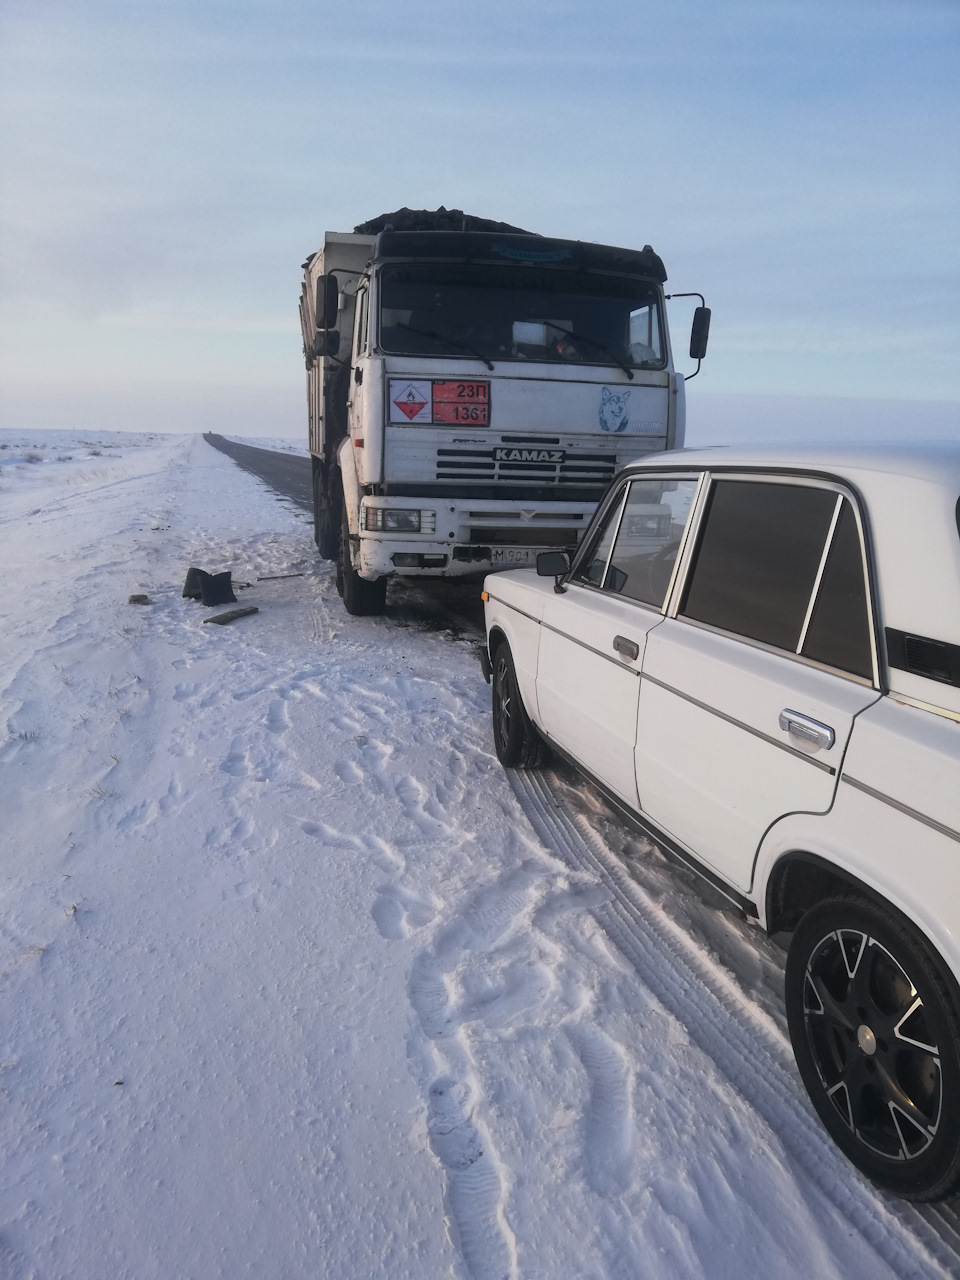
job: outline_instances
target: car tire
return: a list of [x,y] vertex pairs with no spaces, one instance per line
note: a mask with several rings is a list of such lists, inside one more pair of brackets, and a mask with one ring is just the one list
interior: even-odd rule
[[494,652],[491,675],[493,734],[496,753],[501,764],[507,768],[529,768],[544,763],[550,753],[529,720],[520,697],[511,651],[506,643],[501,643]]
[[353,616],[376,616],[384,613],[387,581],[385,576],[372,581],[361,578],[352,565],[350,551],[350,535],[347,514],[344,507],[342,516],[337,578],[337,588],[342,597],[347,612]]
[[852,894],[816,905],[802,917],[791,942],[785,971],[785,999],[790,1034],[802,1081],[822,1122],[849,1159],[876,1184],[907,1199],[925,1201],[943,1198],[960,1182],[960,1028],[955,1001],[941,966],[919,933],[892,911]]

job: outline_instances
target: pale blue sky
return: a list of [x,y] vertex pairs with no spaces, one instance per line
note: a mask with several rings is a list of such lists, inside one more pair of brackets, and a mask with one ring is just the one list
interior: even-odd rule
[[[711,351],[689,393],[691,413],[728,411],[745,397],[886,399],[888,415],[924,401],[960,434],[958,135],[960,7],[956,0],[634,1],[513,0],[322,3],[312,0],[0,0],[0,241],[3,402],[0,425],[93,425],[302,434],[303,373],[296,305],[302,261],[323,236],[402,205],[456,207],[551,234],[639,247],[650,242],[666,261],[670,289],[703,291],[715,314]],[[689,312],[677,309],[674,346],[682,349]]]

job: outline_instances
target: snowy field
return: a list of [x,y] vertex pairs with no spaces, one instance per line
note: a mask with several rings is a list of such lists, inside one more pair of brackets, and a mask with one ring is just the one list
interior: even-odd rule
[[[789,1053],[780,1001],[783,953],[611,819],[588,786],[562,768],[510,777],[493,756],[486,687],[470,642],[386,618],[349,619],[337,598],[331,568],[315,560],[306,518],[196,436],[0,432],[0,797],[0,1142],[0,1275],[5,1280],[439,1280],[634,1280],[947,1276],[956,1273],[956,1208],[918,1210],[873,1191],[831,1146],[807,1105]],[[201,624],[208,610],[179,596],[187,566],[231,571],[259,612],[224,628]]]

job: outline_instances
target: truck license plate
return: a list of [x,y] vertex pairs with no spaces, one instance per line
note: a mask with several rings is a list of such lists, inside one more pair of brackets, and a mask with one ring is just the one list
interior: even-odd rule
[[433,381],[432,391],[433,405],[433,423],[438,424],[471,424],[475,426],[489,426],[490,397],[489,392],[489,382],[473,380]]
[[532,566],[535,562],[536,550],[529,548],[521,548],[505,547],[503,548],[493,548],[492,553],[492,565],[504,567],[523,567]]

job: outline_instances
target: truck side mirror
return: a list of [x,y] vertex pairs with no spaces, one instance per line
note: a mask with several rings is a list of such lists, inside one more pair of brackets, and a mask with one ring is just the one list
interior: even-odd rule
[[707,349],[711,316],[711,309],[705,306],[698,306],[695,310],[691,330],[689,353],[690,358],[699,361],[705,357]]
[[338,354],[340,343],[340,333],[335,329],[318,330],[313,346],[313,357],[334,356]]
[[336,276],[332,274],[320,275],[317,280],[316,303],[316,329],[321,330],[329,330],[335,327],[339,308],[339,284]]

